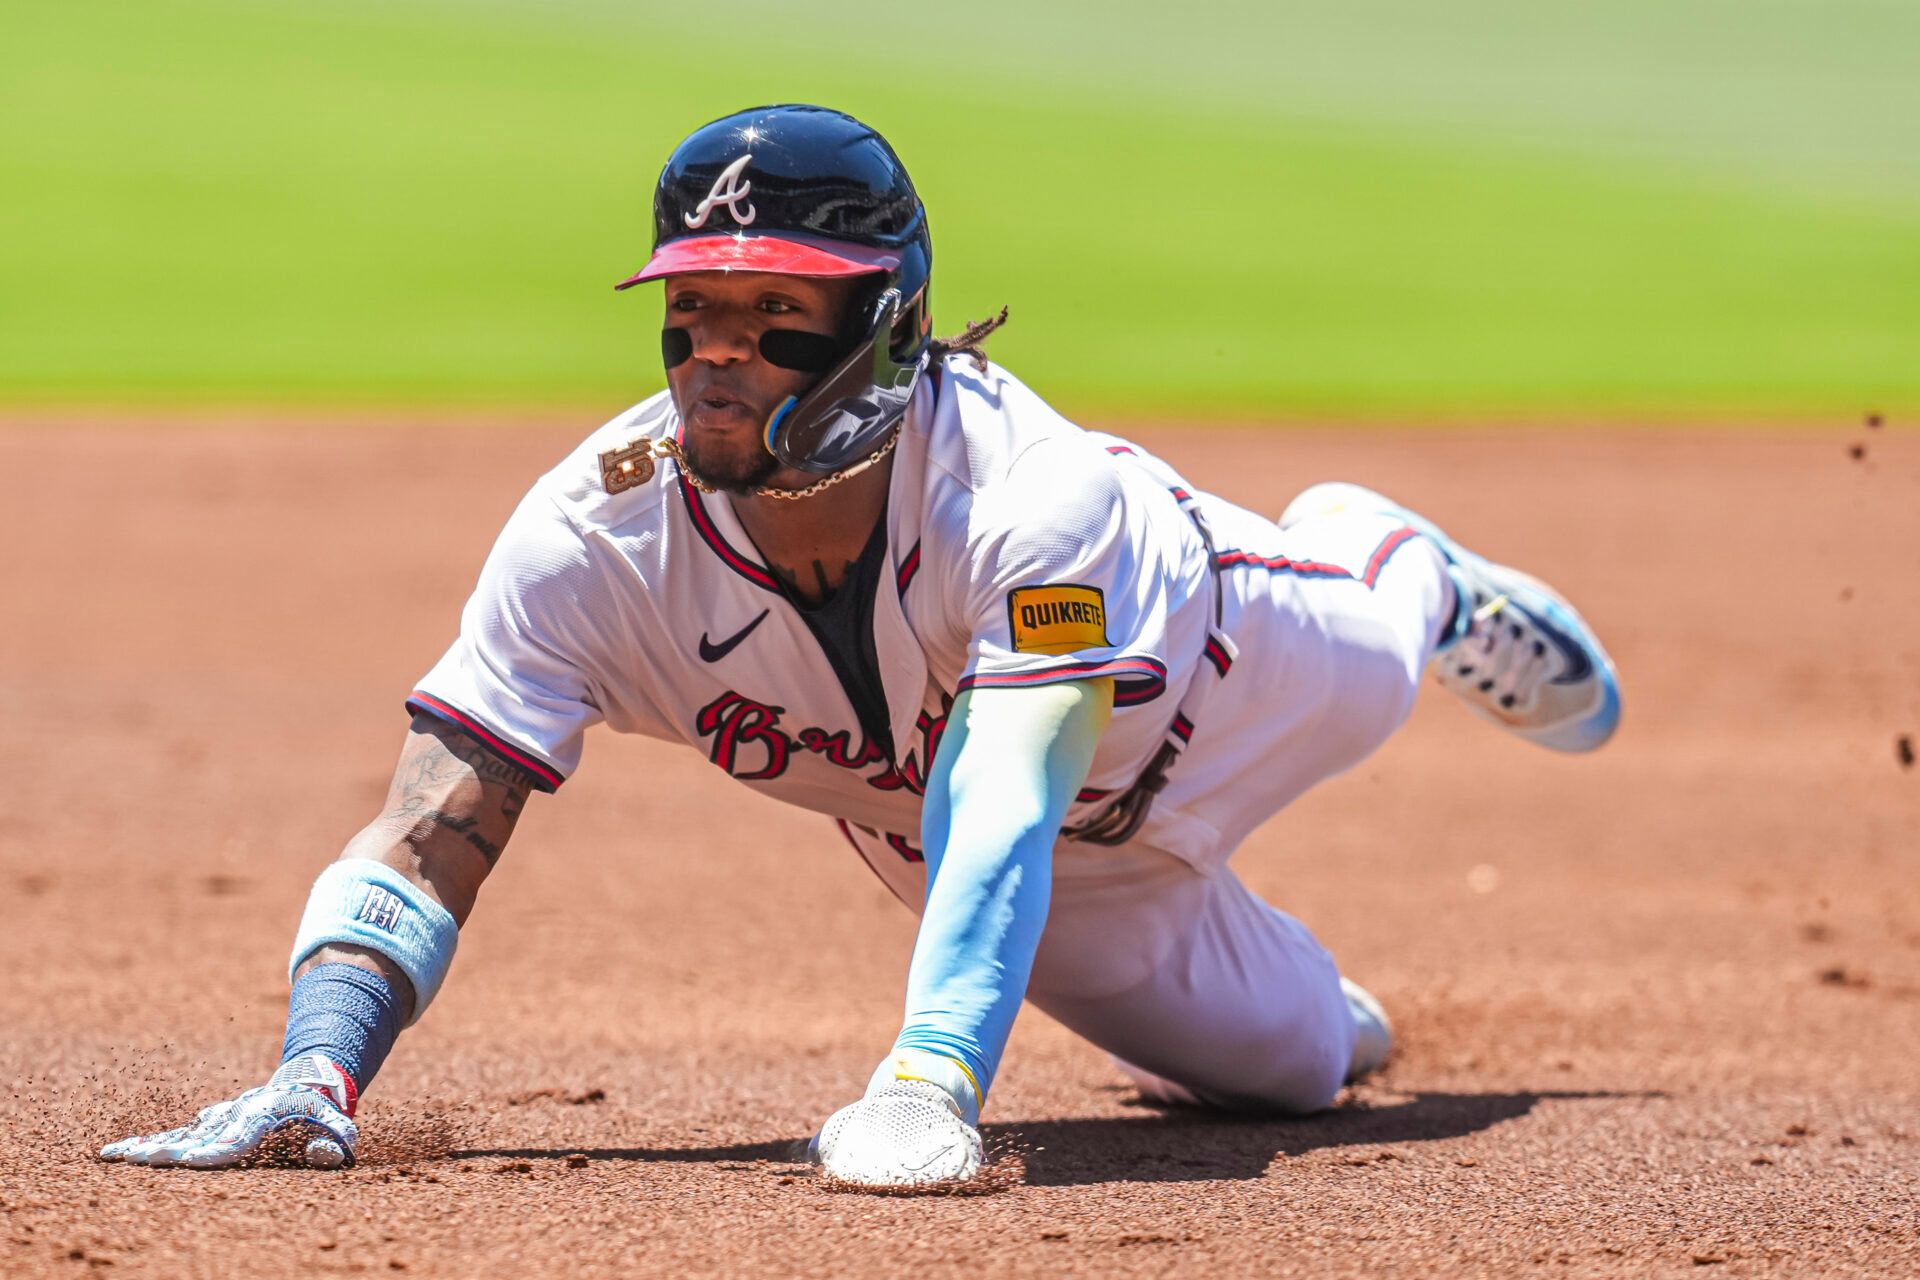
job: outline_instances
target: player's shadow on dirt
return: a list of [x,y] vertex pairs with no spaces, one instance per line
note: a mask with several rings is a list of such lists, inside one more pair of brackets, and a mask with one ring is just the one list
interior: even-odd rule
[[[1403,1101],[1367,1106],[1348,1106],[1305,1118],[1267,1118],[1229,1115],[1195,1109],[1159,1109],[1142,1105],[1137,1116],[990,1124],[982,1127],[990,1157],[1001,1151],[1019,1151],[1025,1160],[1027,1185],[1082,1185],[1118,1182],[1167,1182],[1262,1178],[1276,1156],[1295,1157],[1325,1149],[1356,1148],[1355,1161],[1393,1160],[1392,1145],[1466,1136],[1527,1115],[1540,1101],[1657,1098],[1659,1093],[1544,1091],[1476,1094],[1418,1093]],[[732,1163],[805,1161],[805,1138],[709,1147],[504,1149],[450,1151],[451,1159],[585,1159],[593,1161]]]
[[1081,1185],[1115,1182],[1167,1182],[1262,1178],[1276,1157],[1297,1157],[1320,1150],[1352,1148],[1355,1163],[1397,1159],[1393,1145],[1463,1137],[1529,1114],[1540,1101],[1648,1098],[1664,1096],[1656,1093],[1545,1091],[1506,1093],[1417,1093],[1402,1101],[1370,1106],[1347,1106],[1309,1117],[1236,1116],[1198,1109],[1142,1107],[1138,1117],[1080,1119],[984,1126],[990,1151],[997,1141],[1025,1149],[1027,1185]]

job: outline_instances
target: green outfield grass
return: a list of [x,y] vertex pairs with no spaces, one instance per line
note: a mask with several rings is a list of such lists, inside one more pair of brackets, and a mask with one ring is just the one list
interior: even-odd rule
[[1900,0],[1622,0],[1604,7],[1465,0],[1441,10],[1409,0],[1193,5],[992,0],[924,8],[741,0],[720,8],[577,1],[78,0],[0,19],[0,402],[174,406],[210,404],[612,408],[657,389],[658,298],[610,291],[647,253],[649,187],[668,148],[694,125],[750,102],[803,99],[843,106],[884,129],[910,164],[933,214],[939,327],[1012,305],[995,354],[1063,406],[1106,417],[1784,419],[1920,410],[1920,80],[1905,66],[1920,43],[1920,6]]

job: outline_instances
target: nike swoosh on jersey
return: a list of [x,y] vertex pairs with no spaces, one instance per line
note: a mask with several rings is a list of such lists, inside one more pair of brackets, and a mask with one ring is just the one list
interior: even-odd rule
[[707,663],[713,663],[722,659],[747,638],[768,615],[769,610],[764,610],[738,632],[718,644],[712,643],[704,631],[700,638],[698,648],[700,658]]

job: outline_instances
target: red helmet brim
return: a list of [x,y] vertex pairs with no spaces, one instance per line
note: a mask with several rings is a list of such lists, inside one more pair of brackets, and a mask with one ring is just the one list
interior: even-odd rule
[[791,235],[715,235],[676,238],[660,246],[641,270],[614,287],[620,291],[642,282],[677,274],[722,271],[755,272],[812,277],[841,277],[895,270],[901,262],[900,252],[833,240]]

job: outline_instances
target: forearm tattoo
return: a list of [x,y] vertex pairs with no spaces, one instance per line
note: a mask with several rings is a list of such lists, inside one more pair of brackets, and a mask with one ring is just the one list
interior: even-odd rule
[[[415,841],[424,841],[433,830],[451,831],[484,856],[490,868],[497,862],[535,784],[531,774],[494,754],[470,736],[424,716],[415,720],[414,730],[429,740],[412,743],[395,778],[385,817],[418,833]],[[449,811],[449,801],[465,792],[460,812]],[[471,796],[476,783],[481,794]]]
[[437,809],[428,809],[409,816],[433,823],[437,826],[461,834],[467,843],[482,853],[490,867],[496,863],[503,849],[502,845],[487,840],[480,832],[478,819],[471,817],[462,817]]

